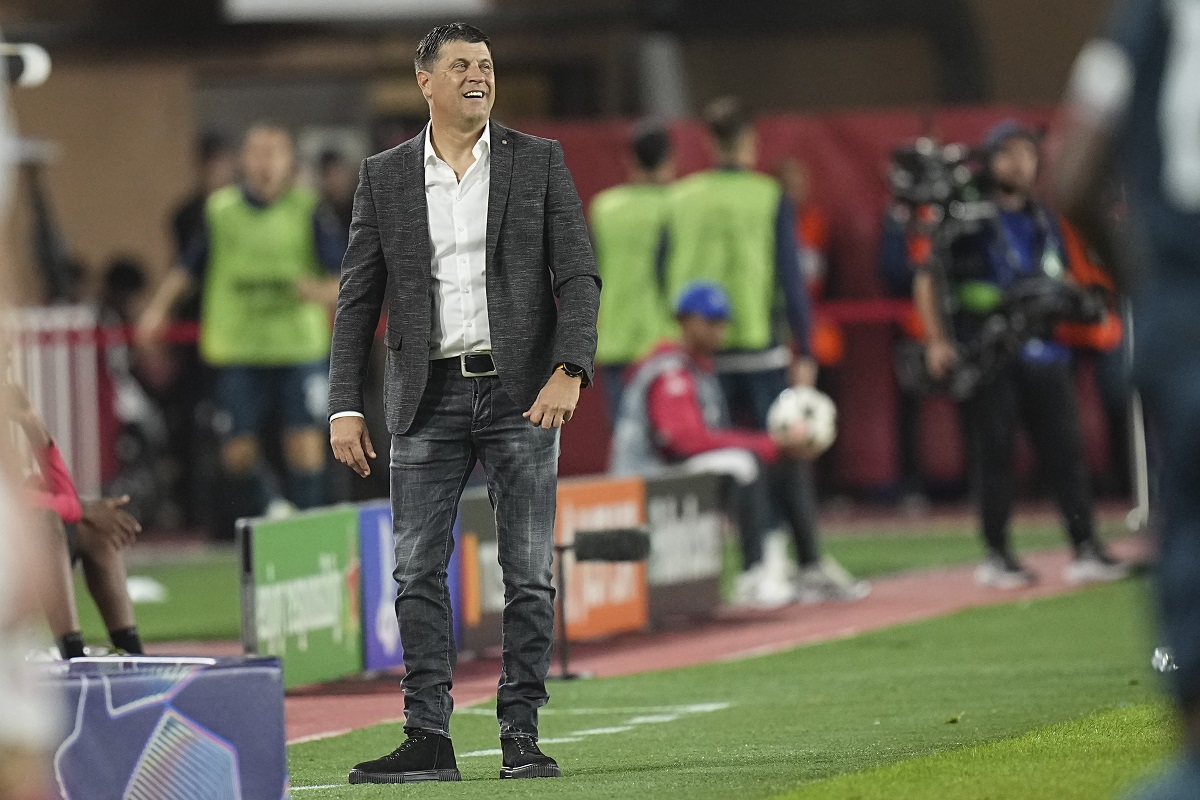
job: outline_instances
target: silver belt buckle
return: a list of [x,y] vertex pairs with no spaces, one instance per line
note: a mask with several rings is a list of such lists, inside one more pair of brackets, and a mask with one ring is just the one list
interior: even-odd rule
[[[463,377],[472,378],[498,376],[498,371],[494,368],[495,362],[490,351],[474,351],[459,355],[461,373]],[[492,359],[493,369],[489,371],[479,372],[472,372],[467,369],[467,357],[483,355]]]

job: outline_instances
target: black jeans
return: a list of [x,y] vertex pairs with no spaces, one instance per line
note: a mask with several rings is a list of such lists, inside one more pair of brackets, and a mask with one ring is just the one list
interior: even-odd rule
[[538,709],[548,701],[546,683],[555,618],[551,572],[556,504],[558,430],[537,428],[521,416],[523,410],[508,397],[495,378],[465,378],[456,370],[434,369],[431,374],[412,427],[406,434],[391,437],[391,497],[394,519],[398,592],[396,606],[406,670],[402,683],[405,696],[406,730],[426,730],[448,735],[453,704],[450,693],[456,656],[447,570],[453,546],[452,531],[461,493],[477,460],[484,466],[489,494],[496,516],[500,564],[503,570],[505,593],[502,664],[497,703],[501,737],[522,734],[537,736]]
[[1018,423],[1024,421],[1044,476],[1050,481],[1072,542],[1076,546],[1094,536],[1092,497],[1084,458],[1083,440],[1073,375],[1069,363],[1042,364],[1019,361],[1006,368],[992,383],[983,384],[965,406],[972,443],[983,536],[989,550],[996,553],[1009,553],[1009,525],[1016,484],[1014,456]]
[[759,564],[763,556],[763,540],[775,522],[773,513],[780,515],[792,534],[798,562],[801,567],[813,566],[820,561],[818,538],[818,507],[813,483],[811,466],[807,461],[785,458],[774,464],[760,464],[759,476],[750,484],[734,484],[734,505],[736,509],[743,561],[743,569],[747,570]]
[[[811,463],[786,458],[775,465],[764,465],[755,484],[735,488],[744,568],[748,569],[762,560],[764,534],[781,521],[791,530],[800,566],[809,566],[819,561],[818,528],[818,506]],[[755,372],[721,373],[719,379],[734,425],[748,426],[761,431],[766,430],[768,412],[772,403],[788,386],[787,370],[779,368]]]

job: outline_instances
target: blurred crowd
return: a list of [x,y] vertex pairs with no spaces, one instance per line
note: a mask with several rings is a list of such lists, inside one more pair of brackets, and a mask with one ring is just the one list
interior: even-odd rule
[[[791,158],[779,162],[776,180],[756,172],[757,141],[752,119],[735,98],[721,98],[704,110],[715,166],[676,181],[667,130],[646,124],[634,133],[629,150],[631,182],[600,193],[591,204],[590,220],[604,287],[597,356],[614,425],[612,467],[619,473],[655,474],[667,470],[724,472],[733,478],[744,568],[738,587],[741,602],[767,606],[799,599],[855,599],[868,590],[818,551],[812,440],[822,437],[814,404],[795,425],[771,425],[772,409],[798,390],[819,385],[821,366],[835,368],[844,353],[839,331],[816,311],[834,265],[829,256],[830,222],[814,199],[806,166]],[[898,321],[898,381],[902,395],[899,436],[903,503],[912,510],[927,505],[919,463],[921,401],[930,392],[949,392],[957,401],[970,452],[970,490],[978,506],[985,556],[976,573],[978,583],[1001,588],[1023,587],[1035,579],[1012,550],[1008,530],[1017,487],[1016,433],[1024,427],[1060,509],[1075,555],[1065,577],[1073,583],[1116,580],[1126,573],[1096,535],[1092,491],[1086,467],[1074,368],[1075,350],[1091,349],[1110,364],[1120,358],[1119,329],[1111,279],[1096,265],[1072,228],[1035,196],[1042,158],[1040,134],[1010,121],[1001,121],[980,145],[979,204],[989,210],[984,220],[950,236],[947,226],[913,225],[912,210],[898,203],[889,209],[878,261],[882,279],[896,297],[913,297],[917,314]],[[1034,315],[1011,300],[1032,287],[1041,295],[1077,291],[1097,308],[1094,319],[1055,318],[1045,331],[1026,324]],[[780,526],[791,538],[797,564],[773,567],[763,553],[770,530]],[[1113,408],[1114,427],[1121,427],[1124,409]],[[955,389],[972,374],[970,390]],[[942,211],[930,202],[918,212]]]
[[[837,490],[827,465],[793,431],[768,429],[768,409],[786,388],[809,387],[838,399],[837,371],[846,351],[844,330],[822,310],[837,283],[836,233],[847,221],[830,217],[804,160],[785,156],[762,174],[753,117],[736,98],[726,97],[705,108],[713,167],[677,180],[670,128],[647,121],[635,127],[628,141],[627,172],[592,200],[588,216],[604,283],[597,362],[613,442],[612,471],[646,473],[690,464],[734,476],[745,570],[740,593],[746,601],[770,605],[803,596],[859,596],[866,590],[818,552],[817,498]],[[214,539],[231,539],[238,517],[282,514],[340,500],[387,496],[386,473],[356,482],[326,464],[329,321],[352,220],[356,170],[336,149],[300,165],[289,130],[261,122],[235,141],[210,133],[197,143],[194,188],[168,215],[176,262],[161,278],[131,258],[114,259],[96,292],[101,324],[133,335],[108,338],[103,358],[114,457],[103,478],[109,497],[133,497],[127,510],[152,529],[206,529]],[[1042,161],[1040,134],[1006,121],[978,144],[996,199],[1011,188],[1011,208],[943,259],[941,273],[957,285],[932,289],[929,247],[897,204],[885,210],[877,261],[880,281],[891,297],[918,301],[894,326],[895,374],[878,376],[899,387],[896,439],[898,481],[885,496],[910,514],[928,510],[931,500],[969,498],[978,504],[992,583],[1020,583],[1030,579],[1008,548],[1008,520],[1019,489],[1015,452],[1018,428],[1025,428],[1078,551],[1112,567],[1093,533],[1091,481],[1098,476],[1105,492],[1129,491],[1124,366],[1117,306],[1108,296],[1108,319],[1027,342],[1003,375],[958,404],[968,468],[960,481],[928,480],[921,470],[925,398],[940,391],[978,324],[959,306],[950,320],[935,294],[966,296],[960,284],[1004,290],[1023,274],[1046,274],[1110,293],[1112,287],[1070,225],[1036,199]],[[1101,477],[1085,471],[1075,386],[1079,362],[1092,362],[1109,428],[1110,467]],[[765,567],[779,549],[782,535],[797,563]],[[384,436],[380,409],[367,409],[372,435]],[[382,353],[369,380],[380,381]]]
[[[105,471],[105,486],[115,495],[130,494],[139,517],[155,529],[204,529],[228,539],[236,515],[270,509],[276,514],[333,500],[386,495],[386,482],[350,483],[337,470],[325,471],[321,415],[311,413],[321,396],[322,332],[298,362],[293,353],[203,355],[205,346],[228,350],[226,344],[189,341],[207,308],[227,331],[235,320],[278,314],[289,303],[277,289],[287,283],[302,316],[333,303],[339,257],[347,242],[356,177],[354,166],[336,150],[325,151],[312,164],[298,164],[289,131],[266,123],[237,141],[206,134],[197,145],[195,188],[167,215],[177,258],[165,278],[131,257],[111,260],[93,292],[102,324],[135,330],[133,340],[110,338],[104,360],[114,455]],[[837,300],[838,232],[854,228],[826,212],[806,162],[790,156],[778,160],[770,177],[752,171],[760,161],[751,140],[741,154],[713,149],[716,173],[745,170],[779,198],[754,247],[774,246],[772,295],[751,313],[739,308],[722,351],[764,350],[757,356],[739,355],[737,373],[751,375],[735,387],[729,352],[720,358],[731,405],[741,394],[761,418],[767,401],[801,372],[836,399],[838,367],[846,355],[845,329],[821,310],[826,300]],[[610,425],[615,431],[629,368],[677,333],[673,305],[683,284],[670,262],[697,264],[697,254],[717,252],[711,226],[696,226],[694,213],[672,223],[664,217],[665,199],[697,186],[692,177],[676,182],[669,128],[645,124],[634,130],[629,146],[627,181],[595,197],[589,214],[601,262],[608,264],[597,357]],[[248,282],[209,273],[210,262],[227,251],[210,247],[212,199],[238,193],[251,204],[274,207],[284,195],[312,205],[309,241],[314,259],[311,274]],[[933,500],[970,497],[973,450],[963,480],[923,474],[922,406],[931,389],[923,362],[925,331],[916,311],[895,325],[897,408],[895,485],[871,497],[899,503],[906,512],[923,512]],[[1102,403],[1110,457],[1104,471],[1090,476],[1104,494],[1122,496],[1130,490],[1124,358],[1118,334],[1064,338],[1072,366],[1087,363]],[[884,214],[877,259],[880,284],[894,298],[910,299],[917,270],[906,224],[889,208]],[[1071,276],[1093,284],[1104,280],[1071,227],[1055,216],[1053,232]],[[781,365],[790,346],[786,383],[769,385],[754,377],[755,363]],[[815,463],[815,480],[821,496],[844,495],[828,464]],[[764,277],[745,274],[726,289],[739,307]],[[243,326],[222,338],[256,340],[261,353],[264,331]],[[298,391],[287,389],[263,369],[287,366]],[[226,489],[238,508],[222,514],[208,499]],[[287,406],[288,395],[302,395],[304,408]],[[251,395],[265,398],[256,408],[243,402]],[[77,280],[71,300],[88,294]],[[237,227],[227,216],[214,223],[219,227]],[[739,237],[752,238],[743,224]]]

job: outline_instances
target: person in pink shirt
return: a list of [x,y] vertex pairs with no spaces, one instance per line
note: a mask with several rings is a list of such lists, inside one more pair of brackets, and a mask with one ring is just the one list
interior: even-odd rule
[[[817,540],[816,500],[807,472],[812,454],[806,451],[806,432],[800,429],[778,434],[733,426],[712,360],[723,344],[731,306],[725,291],[716,283],[694,282],[683,289],[674,308],[682,339],[661,344],[649,357],[634,367],[614,428],[611,472],[653,476],[666,472],[714,472],[732,476],[744,570],[737,583],[738,603],[769,608],[797,600],[804,602],[860,599],[870,590],[867,583],[855,580],[832,559],[821,557]],[[772,572],[763,561],[763,540],[773,524],[772,508],[775,501],[794,542],[799,570],[794,582]]]
[[144,653],[127,587],[123,550],[132,545],[141,529],[140,524],[121,508],[129,502],[129,496],[81,501],[61,454],[25,392],[14,384],[6,384],[9,414],[25,437],[37,466],[37,472],[28,479],[25,488],[25,503],[32,509],[45,512],[46,527],[62,533],[47,538],[55,553],[52,579],[57,586],[44,610],[62,657],[67,659],[86,655],[80,629],[72,576],[74,563],[80,564],[89,590],[105,623],[114,648],[133,654]]

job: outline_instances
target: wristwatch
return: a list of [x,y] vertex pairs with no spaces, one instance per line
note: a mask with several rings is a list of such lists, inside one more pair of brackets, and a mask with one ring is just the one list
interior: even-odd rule
[[561,369],[568,377],[577,378],[583,378],[585,374],[584,368],[568,362],[564,362],[557,365],[556,369]]

